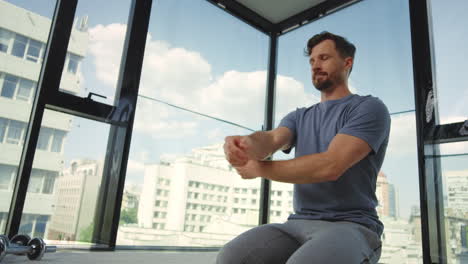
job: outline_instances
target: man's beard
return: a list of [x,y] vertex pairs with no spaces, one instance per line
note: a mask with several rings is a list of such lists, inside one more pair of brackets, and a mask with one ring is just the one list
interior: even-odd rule
[[333,82],[330,78],[326,79],[325,81],[314,83],[315,88],[319,91],[323,91],[328,89],[328,88],[332,87],[334,83]]

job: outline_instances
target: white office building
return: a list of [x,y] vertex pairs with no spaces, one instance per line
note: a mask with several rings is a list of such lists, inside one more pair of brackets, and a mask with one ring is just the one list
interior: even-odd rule
[[[0,8],[2,14],[0,18],[0,230],[4,229],[8,213],[11,198],[28,123],[42,64],[51,23],[50,19],[16,6],[5,1],[0,0]],[[43,236],[47,230],[47,226],[54,209],[55,182],[64,164],[63,148],[66,137],[71,128],[72,119],[48,110],[44,116],[39,138],[25,205],[23,218],[21,222],[20,232],[29,234],[33,236]],[[78,73],[81,59],[85,56],[88,40],[88,34],[83,27],[79,28],[75,27],[71,37],[60,88],[69,93],[77,94],[80,89]]]
[[[171,161],[162,161],[158,164],[146,165],[143,188],[139,203],[138,214],[138,227],[122,227],[119,232],[119,244],[140,244],[186,246],[202,245],[207,246],[219,246],[241,232],[258,225],[260,201],[260,179],[248,180],[242,179],[226,161],[224,155],[221,144],[218,144],[193,150],[189,155],[178,157]],[[284,222],[292,210],[292,185],[286,184],[277,184],[271,192],[270,217],[271,222]]]
[[55,194],[55,210],[49,226],[47,238],[50,240],[61,240],[72,241],[82,239],[80,236],[93,222],[95,214],[97,197],[99,192],[102,176],[103,166],[102,162],[91,160],[75,160],[71,162],[71,166],[62,172],[56,181]]

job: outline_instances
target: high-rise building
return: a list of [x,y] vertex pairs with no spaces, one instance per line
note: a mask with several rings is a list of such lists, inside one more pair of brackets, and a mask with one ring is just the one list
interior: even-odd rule
[[463,171],[446,171],[442,174],[444,175],[446,191],[445,191],[447,198],[447,203],[446,207],[451,209],[454,212],[458,212],[462,214],[468,211],[468,169]]
[[389,196],[388,202],[389,200],[389,216],[394,218],[398,218],[399,216],[399,207],[398,192],[394,184],[389,183],[389,188],[388,192]]
[[56,182],[55,193],[55,209],[48,230],[48,240],[71,240],[71,241],[83,239],[79,235],[93,223],[95,212],[95,206],[102,177],[103,163],[91,160],[73,160],[69,168],[61,172]]
[[[0,202],[0,230],[4,229],[8,213],[18,167],[28,123],[45,51],[48,34],[51,24],[50,19],[24,9],[2,0],[0,0],[0,8],[2,14],[0,18],[0,70]],[[66,137],[71,128],[72,119],[56,113],[49,110],[44,116],[38,142],[35,158],[28,188],[28,195],[20,228],[20,232],[35,236],[42,236],[46,233],[47,225],[54,210],[55,183],[64,163],[63,148]],[[72,33],[60,88],[67,93],[78,94],[80,87],[78,74],[81,59],[85,56],[88,40],[88,33],[80,28],[75,28]]]
[[376,196],[379,203],[377,209],[379,216],[391,217],[395,218],[398,217],[398,200],[397,191],[394,185],[389,182],[386,175],[381,171],[378,175],[377,179],[376,192]]

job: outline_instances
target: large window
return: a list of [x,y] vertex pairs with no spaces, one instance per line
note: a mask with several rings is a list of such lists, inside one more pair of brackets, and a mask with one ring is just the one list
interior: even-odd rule
[[109,131],[109,125],[49,110],[45,110],[43,124],[53,124],[55,128],[42,127],[40,133],[26,198],[23,215],[21,219],[21,230],[31,236],[39,234],[51,244],[74,243],[85,243],[90,245],[94,225],[96,206],[101,187],[103,168],[107,139]]
[[433,44],[434,70],[435,80],[434,84],[437,90],[436,97],[438,104],[438,111],[440,123],[443,124],[465,121],[468,117],[468,109],[465,105],[468,100],[468,75],[465,74],[464,66],[468,53],[466,47],[468,44],[468,35],[466,34],[466,28],[468,21],[465,11],[468,7],[468,2],[461,0],[450,1],[450,4],[442,0],[428,0],[430,8],[429,14],[433,36]]
[[142,245],[200,247],[221,246],[238,234],[258,225],[260,201],[260,180],[243,180],[227,162],[222,148],[225,135],[245,135],[261,129],[263,123],[266,87],[268,37],[203,0],[175,2],[168,0],[154,2],[145,53],[129,161],[123,201],[133,201],[136,196],[138,202],[124,202],[121,209],[121,221],[117,241],[118,245]]
[[[75,16],[74,30],[69,42],[67,55],[60,85],[60,91],[73,94],[82,97],[87,97],[91,92],[101,96],[93,96],[92,100],[114,105],[116,93],[117,79],[119,73],[124,41],[127,28],[127,23],[131,0],[117,1],[110,6],[106,1],[79,0],[77,5]],[[106,9],[106,13],[101,11]]]
[[[349,82],[351,92],[360,95],[371,95],[380,98],[387,106],[391,114],[392,123],[390,139],[385,160],[377,179],[376,194],[379,203],[377,209],[379,218],[385,224],[381,263],[422,263],[422,248],[420,232],[417,157],[412,71],[409,13],[407,1],[362,1],[341,11],[315,21],[308,25],[279,37],[278,66],[278,73],[276,81],[276,106],[275,121],[277,125],[285,115],[299,107],[308,107],[320,101],[320,94],[311,83],[310,69],[308,58],[304,56],[304,49],[310,37],[323,31],[327,31],[344,36],[358,48]],[[273,182],[271,187],[270,222],[285,222],[292,208],[292,185]],[[276,153],[275,159],[293,159],[293,154]]]

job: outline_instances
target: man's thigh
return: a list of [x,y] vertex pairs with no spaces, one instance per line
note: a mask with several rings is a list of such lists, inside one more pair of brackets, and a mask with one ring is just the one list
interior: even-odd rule
[[288,259],[300,246],[298,241],[278,228],[281,224],[270,224],[257,227],[243,233],[226,244],[219,253],[217,259],[217,264],[275,264],[279,263],[284,264]]
[[336,264],[347,263],[351,264],[370,263],[376,263],[380,256],[381,244],[380,239],[377,234],[367,228],[353,223],[337,222],[332,225],[328,225],[327,227],[313,233],[310,237],[289,259],[287,264],[320,263]]

